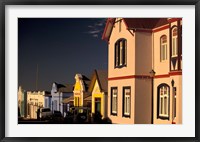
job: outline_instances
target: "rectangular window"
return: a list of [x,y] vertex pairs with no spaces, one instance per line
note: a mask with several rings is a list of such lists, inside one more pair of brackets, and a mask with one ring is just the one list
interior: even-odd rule
[[162,44],[161,47],[161,61],[167,60],[167,44]]
[[126,66],[127,62],[126,64],[127,60],[126,62],[127,58],[127,41],[125,39],[122,39],[118,40],[115,44],[115,63],[114,61],[115,68],[118,68]]
[[168,36],[165,35],[161,36],[160,45],[160,61],[164,61],[167,60],[167,37]]
[[174,57],[178,55],[178,48],[177,50],[178,45],[177,41],[177,37],[175,37],[173,38],[172,51],[172,56]]
[[159,93],[159,117],[164,117],[168,118],[169,116],[169,88],[166,86],[162,86],[161,88],[160,86]]
[[79,100],[80,102],[79,97],[75,97],[75,104],[73,105],[78,106],[80,106]]
[[129,87],[123,87],[123,105],[122,103],[123,109],[123,116],[128,117],[130,117],[131,109],[131,88]]
[[117,102],[118,104],[117,97],[117,92],[118,94],[117,89],[116,87],[112,87],[111,90],[111,115],[117,115]]
[[78,96],[77,98],[77,104],[78,108],[80,105],[79,101],[80,101]]

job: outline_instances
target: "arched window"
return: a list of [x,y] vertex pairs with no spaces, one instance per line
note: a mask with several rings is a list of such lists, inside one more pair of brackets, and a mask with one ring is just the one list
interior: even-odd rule
[[157,106],[158,104],[157,108],[158,106],[158,111],[157,113],[159,118],[169,119],[169,115],[170,101],[169,102],[170,98],[170,87],[166,84],[162,84],[158,86],[158,102]]
[[178,54],[178,46],[177,35],[178,35],[177,31],[177,27],[174,27],[172,30],[172,57],[176,57]]
[[120,67],[126,66],[127,62],[126,64],[127,56],[126,58],[127,54],[127,40],[125,39],[119,39],[115,44],[115,64],[114,62],[115,68]]
[[161,36],[160,43],[160,57],[161,61],[167,60],[167,37],[168,36],[165,35]]

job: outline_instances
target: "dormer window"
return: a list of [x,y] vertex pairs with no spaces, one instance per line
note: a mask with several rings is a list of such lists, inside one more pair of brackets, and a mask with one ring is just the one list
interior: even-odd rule
[[127,56],[126,58],[127,54],[127,40],[125,39],[119,39],[115,44],[115,68],[118,68],[126,66],[127,63],[126,62]]

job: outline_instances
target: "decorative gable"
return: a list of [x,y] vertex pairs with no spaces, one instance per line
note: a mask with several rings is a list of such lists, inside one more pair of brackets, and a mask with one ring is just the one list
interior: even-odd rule
[[85,91],[85,87],[84,83],[82,79],[83,79],[83,76],[80,74],[76,74],[75,78],[76,82],[74,87],[74,91]]
[[97,94],[101,93],[100,87],[97,80],[95,82],[94,88],[93,86],[92,94]]
[[57,91],[57,85],[54,83],[53,83],[51,92],[56,93]]

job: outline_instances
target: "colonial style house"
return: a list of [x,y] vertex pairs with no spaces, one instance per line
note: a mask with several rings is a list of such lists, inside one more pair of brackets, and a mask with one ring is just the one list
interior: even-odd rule
[[108,75],[107,71],[103,70],[94,70],[94,72],[92,76],[91,81],[89,88],[89,92],[91,92],[92,98],[92,113],[100,112],[103,118],[107,117],[107,98],[108,100],[107,93],[108,82],[107,81]]
[[81,107],[85,106],[87,107],[91,107],[91,96],[89,92],[88,91],[89,86],[90,82],[90,79],[85,76],[80,74],[76,74],[75,77],[76,82],[75,83],[73,92],[74,96],[74,106],[77,107]]
[[67,86],[60,84],[59,84],[55,82],[54,82],[52,86],[51,94],[52,96],[52,106],[51,110],[54,111],[60,111],[64,116],[64,114],[66,111],[65,112],[65,107],[63,103],[63,99],[67,98],[73,95],[73,89],[72,91],[73,86],[71,85],[65,85]]
[[182,18],[108,18],[102,38],[108,42],[108,116],[112,121],[114,123],[122,123],[126,124],[128,123],[141,124],[148,123],[161,124],[182,123]]
[[52,97],[50,92],[46,91],[45,96],[45,100],[44,107],[46,108],[50,108],[51,110],[52,106],[50,105],[52,105],[51,101],[52,103]]
[[18,112],[20,115],[20,117],[27,117],[27,110],[26,112],[27,108],[27,92],[20,86],[19,85],[18,94],[18,107],[20,112]]
[[27,91],[27,117],[33,119],[37,119],[37,112],[38,108],[41,108],[45,107],[45,96],[50,93],[46,91]]

